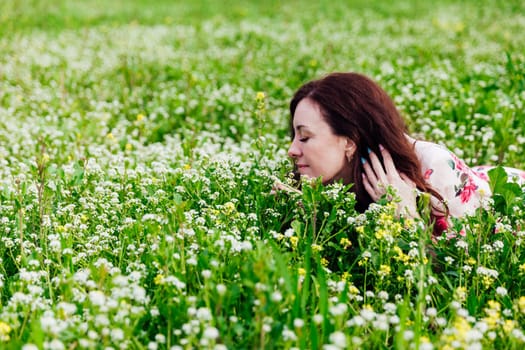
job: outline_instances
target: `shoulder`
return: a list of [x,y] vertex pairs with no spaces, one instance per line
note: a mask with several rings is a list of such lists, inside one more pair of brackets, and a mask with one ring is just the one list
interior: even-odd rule
[[454,170],[459,167],[465,166],[463,162],[445,147],[438,144],[426,141],[419,141],[419,140],[414,143],[414,149],[423,170],[432,169],[447,169]]
[[425,180],[432,182],[450,181],[450,175],[464,183],[468,178],[475,181],[487,179],[481,177],[467,165],[464,161],[451,151],[445,147],[431,142],[423,141],[417,141],[415,144],[415,151],[421,165],[421,170],[423,173]]

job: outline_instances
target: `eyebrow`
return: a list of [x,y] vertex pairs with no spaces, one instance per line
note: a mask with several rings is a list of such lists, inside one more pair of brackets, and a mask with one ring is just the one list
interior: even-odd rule
[[302,129],[308,129],[308,126],[304,125],[301,124],[301,125],[296,126],[295,128],[296,132],[302,131],[300,130]]

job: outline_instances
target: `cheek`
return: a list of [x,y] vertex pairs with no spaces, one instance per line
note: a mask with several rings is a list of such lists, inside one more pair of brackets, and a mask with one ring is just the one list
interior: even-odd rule
[[343,154],[342,154],[334,160],[334,166],[338,168],[339,170],[344,168],[348,166],[348,161],[345,155]]
[[334,175],[341,172],[342,171],[350,166],[347,159],[346,160],[346,156],[343,152],[339,154],[334,154],[330,159],[326,159],[326,164],[328,172],[329,171]]
[[325,171],[331,173],[336,173],[340,171],[345,167],[348,163],[344,154],[335,153],[328,156],[321,157],[319,161],[319,166]]

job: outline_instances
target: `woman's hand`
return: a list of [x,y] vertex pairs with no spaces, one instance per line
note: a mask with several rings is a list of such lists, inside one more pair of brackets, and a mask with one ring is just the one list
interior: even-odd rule
[[281,191],[285,192],[292,193],[302,194],[302,192],[297,189],[290,186],[282,182],[277,178],[275,177],[273,178],[274,182],[270,194],[275,194]]
[[404,212],[413,218],[418,217],[417,205],[416,200],[417,192],[415,183],[402,173],[398,172],[389,152],[380,145],[380,149],[384,164],[384,168],[376,154],[372,152],[369,153],[370,163],[362,158],[363,168],[363,183],[365,188],[372,200],[377,201],[386,193],[386,188],[390,185],[396,190],[400,200],[397,207],[397,216]]

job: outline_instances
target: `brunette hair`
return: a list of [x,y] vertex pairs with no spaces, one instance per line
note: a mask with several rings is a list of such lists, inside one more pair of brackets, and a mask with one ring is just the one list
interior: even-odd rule
[[426,183],[421,172],[421,166],[413,146],[406,137],[407,128],[405,123],[392,100],[380,86],[366,76],[356,73],[332,73],[320,79],[311,81],[300,87],[293,97],[290,103],[290,127],[292,140],[295,136],[293,121],[295,111],[300,101],[307,98],[316,103],[320,109],[322,116],[336,135],[347,136],[356,144],[355,156],[350,161],[351,179],[344,179],[345,183],[354,183],[350,190],[355,192],[357,201],[356,210],[364,211],[373,201],[367,192],[362,181],[362,165],[360,161],[360,156],[368,160],[369,149],[373,151],[381,158],[380,145],[390,152],[395,165],[398,171],[404,174],[414,182],[419,190],[428,193],[442,201],[443,197]]

